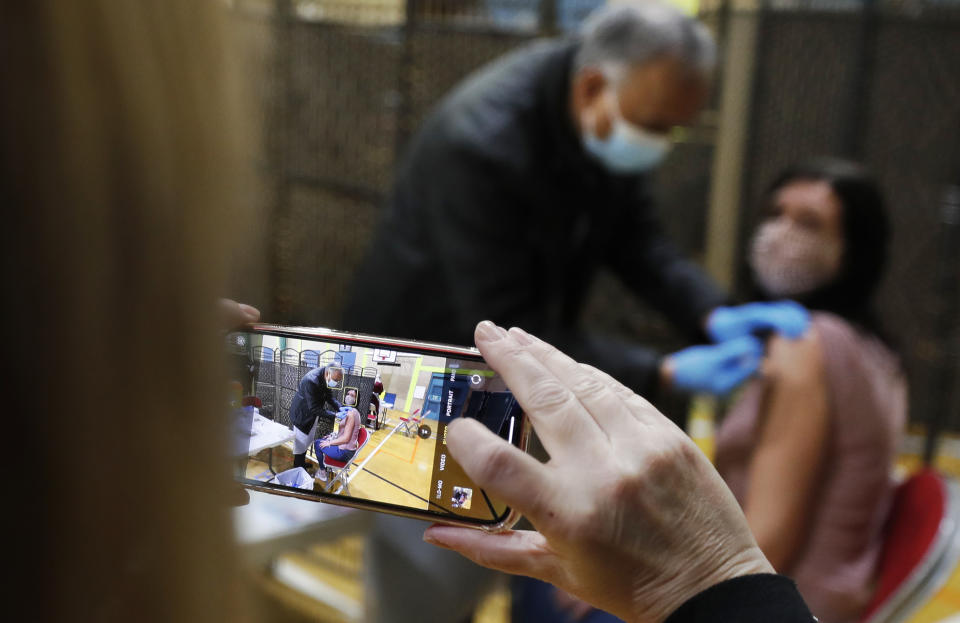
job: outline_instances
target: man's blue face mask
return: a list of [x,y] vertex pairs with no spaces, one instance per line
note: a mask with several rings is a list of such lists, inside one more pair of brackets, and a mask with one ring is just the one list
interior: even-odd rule
[[336,388],[338,386],[338,382],[332,379],[328,379],[326,382],[328,387],[332,389],[332,388]]
[[612,96],[607,96],[607,102],[611,101],[612,129],[605,139],[601,139],[594,134],[593,123],[586,123],[587,128],[583,138],[585,149],[611,172],[617,174],[636,174],[648,171],[660,164],[669,151],[671,145],[666,135],[656,134],[634,125],[624,119],[620,110],[616,92],[611,88]]

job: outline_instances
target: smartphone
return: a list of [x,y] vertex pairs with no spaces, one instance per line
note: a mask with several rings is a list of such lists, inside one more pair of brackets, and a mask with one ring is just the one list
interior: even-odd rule
[[530,431],[523,411],[502,379],[473,348],[356,334],[328,329],[257,324],[227,334],[227,351],[233,364],[227,401],[230,406],[237,480],[250,489],[433,521],[497,531],[512,527],[520,515],[473,483],[446,449],[446,427],[454,418],[472,417],[513,445],[525,452]]

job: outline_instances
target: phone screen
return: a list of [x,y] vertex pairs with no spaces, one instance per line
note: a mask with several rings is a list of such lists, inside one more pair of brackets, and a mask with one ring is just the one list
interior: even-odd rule
[[509,442],[521,448],[524,438],[523,412],[503,380],[479,356],[424,347],[378,343],[375,338],[333,338],[312,336],[293,330],[236,332],[227,335],[227,345],[232,361],[228,401],[233,420],[234,452],[238,460],[238,478],[243,482],[291,491],[303,497],[340,497],[376,509],[413,513],[428,519],[452,519],[480,524],[498,524],[510,510],[474,484],[447,451],[445,439],[447,423],[458,417],[472,417]]

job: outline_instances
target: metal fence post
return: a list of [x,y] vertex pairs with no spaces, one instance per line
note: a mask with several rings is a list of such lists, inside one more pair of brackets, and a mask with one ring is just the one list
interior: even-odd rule
[[930,463],[935,455],[939,436],[948,423],[956,425],[956,416],[950,419],[949,412],[955,402],[951,399],[958,388],[953,387],[952,379],[956,376],[960,349],[960,330],[958,326],[960,322],[960,186],[949,186],[944,194],[941,208],[940,221],[941,228],[937,271],[936,316],[934,335],[936,347],[936,372],[931,384],[936,399],[928,419],[928,427],[924,450],[924,463]]

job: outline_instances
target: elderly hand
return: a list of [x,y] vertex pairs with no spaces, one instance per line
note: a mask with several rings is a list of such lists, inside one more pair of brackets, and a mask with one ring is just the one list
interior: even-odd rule
[[546,465],[510,445],[473,419],[457,419],[448,427],[447,442],[452,455],[478,485],[526,515],[538,531],[511,531],[493,534],[465,528],[433,526],[424,533],[425,540],[459,552],[483,566],[542,579],[628,621],[660,622],[689,598],[726,579],[754,573],[772,573],[772,568],[760,551],[733,496],[703,454],[684,433],[642,398],[600,371],[578,363],[547,344],[518,329],[504,330],[486,321],[478,326],[475,341],[489,364],[501,374],[528,415],[551,459]]
[[775,302],[758,302],[732,307],[719,307],[713,310],[707,319],[707,332],[713,341],[721,342],[766,331],[772,331],[792,339],[798,338],[805,334],[810,322],[809,312],[801,305],[789,299]]

